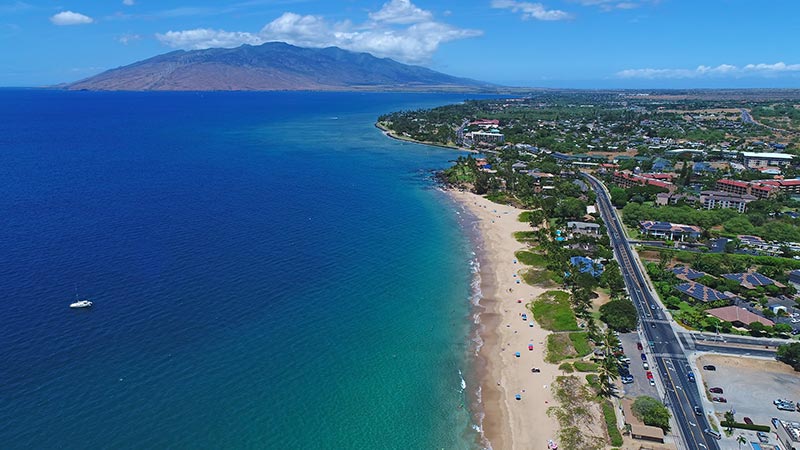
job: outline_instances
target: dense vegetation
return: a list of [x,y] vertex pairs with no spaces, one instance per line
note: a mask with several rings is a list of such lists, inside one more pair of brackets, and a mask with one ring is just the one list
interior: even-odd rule
[[631,409],[634,414],[647,425],[659,427],[667,433],[670,429],[669,421],[671,416],[668,409],[657,399],[647,396],[640,396],[635,399]]
[[800,343],[792,343],[779,346],[777,350],[776,358],[781,361],[789,365],[796,371],[800,371]]

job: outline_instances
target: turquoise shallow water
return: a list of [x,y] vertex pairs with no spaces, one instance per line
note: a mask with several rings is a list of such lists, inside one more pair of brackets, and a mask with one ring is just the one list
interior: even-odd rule
[[[423,107],[463,100],[453,95],[274,93],[84,93],[0,90],[0,224],[0,269],[5,307],[0,336],[0,448],[280,448],[285,449],[470,448],[475,442],[459,372],[469,369],[471,247],[448,200],[431,186],[429,172],[457,156],[455,152],[389,140],[372,126],[377,115],[393,110]],[[68,308],[76,288],[95,303],[91,310],[75,311]]]

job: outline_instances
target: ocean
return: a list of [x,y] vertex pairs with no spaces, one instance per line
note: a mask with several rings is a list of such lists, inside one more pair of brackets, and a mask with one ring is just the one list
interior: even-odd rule
[[[470,371],[473,249],[455,205],[434,187],[429,171],[447,166],[458,152],[390,140],[372,125],[379,114],[395,110],[423,108],[465,100],[463,95],[338,93],[103,93],[0,89],[0,286],[5,300],[0,329],[0,448],[120,448],[419,449],[474,449],[477,437],[461,375]],[[87,311],[68,308],[76,294],[95,303]]]

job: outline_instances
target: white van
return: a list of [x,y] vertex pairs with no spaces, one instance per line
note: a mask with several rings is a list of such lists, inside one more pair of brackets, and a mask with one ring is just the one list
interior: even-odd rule
[[721,438],[721,434],[718,432],[708,428],[706,428],[703,432],[713,437],[718,440],[722,439]]

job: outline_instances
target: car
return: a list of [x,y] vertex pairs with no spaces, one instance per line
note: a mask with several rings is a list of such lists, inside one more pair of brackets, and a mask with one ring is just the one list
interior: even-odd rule
[[694,406],[694,413],[698,416],[702,416],[703,414],[702,409],[698,406]]
[[655,382],[653,378],[651,378],[650,377],[649,382],[651,386],[655,386]]
[[645,354],[643,353],[641,353],[641,360],[643,361],[647,361],[647,358]]
[[651,308],[655,310],[658,309],[656,305],[653,303],[650,304]]
[[693,372],[689,372],[687,376],[689,381],[694,382],[695,382],[695,374],[694,376]]
[[744,417],[743,420],[744,423],[750,425],[754,424],[753,423],[752,419],[749,417]]
[[727,399],[723,397],[718,396],[716,397],[712,397],[712,401],[720,403],[727,403]]
[[713,437],[718,440],[720,440],[722,436],[721,435],[719,432],[706,428],[703,432]]
[[716,369],[717,368],[713,365],[704,365],[703,368],[704,370],[711,371],[715,371]]
[[709,392],[713,393],[722,394],[724,393],[723,389],[719,387],[711,387],[713,388],[709,388]]
[[637,342],[637,349],[641,351],[642,349],[643,351],[643,346],[641,342]]
[[768,435],[765,432],[759,431],[756,433],[758,438],[761,443],[769,443],[769,439]]
[[645,370],[649,370],[649,365],[646,361],[644,362],[643,363],[643,367]]
[[629,384],[634,382],[634,380],[632,376],[624,376],[626,377],[621,377],[621,382],[624,384]]
[[800,335],[800,329],[793,329],[791,332],[791,334],[797,336],[795,335]]
[[646,373],[646,375],[648,379],[652,379],[653,378],[653,374],[652,372],[648,370]]

